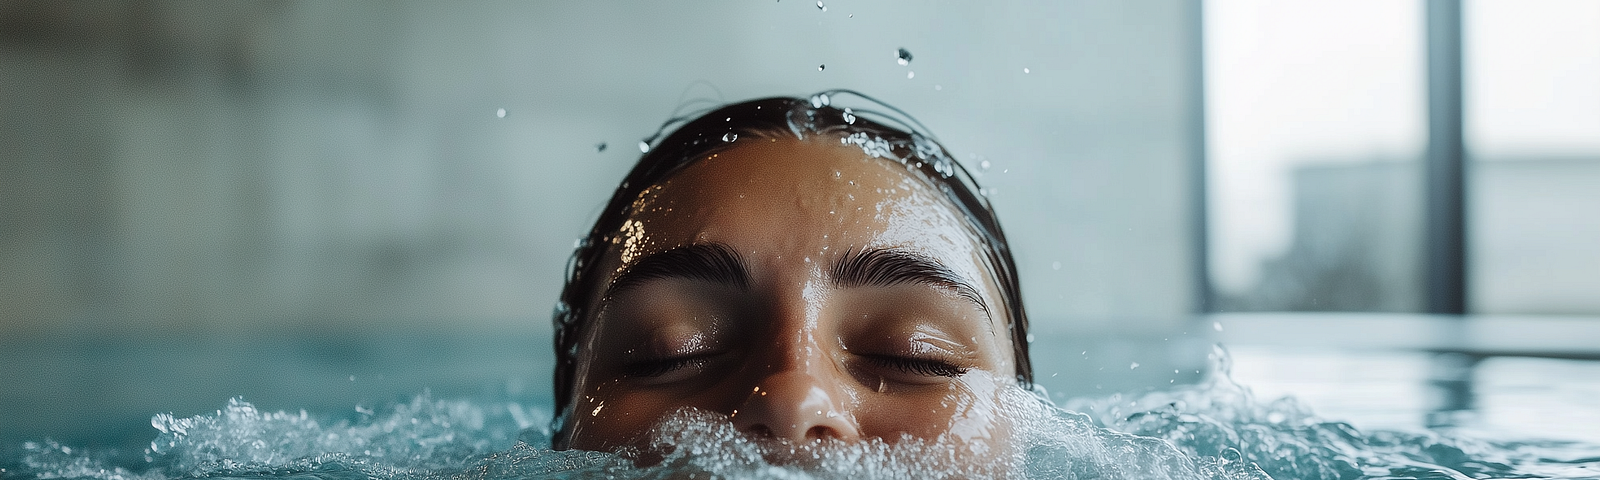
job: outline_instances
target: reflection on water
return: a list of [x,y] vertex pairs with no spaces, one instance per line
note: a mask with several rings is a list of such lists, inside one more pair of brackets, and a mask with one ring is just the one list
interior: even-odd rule
[[1484,357],[1460,353],[1447,352],[1434,354],[1430,360],[1431,372],[1429,383],[1435,392],[1433,405],[1424,420],[1427,427],[1434,428],[1461,426],[1470,422],[1470,417],[1474,412],[1475,400],[1473,378],[1474,369]]
[[[722,418],[687,412],[665,421],[654,442],[672,446],[657,467],[637,468],[627,455],[549,451],[545,407],[505,399],[441,400],[425,395],[379,408],[358,408],[356,415],[328,415],[300,410],[268,411],[236,399],[214,413],[186,417],[161,414],[152,418],[148,446],[135,452],[82,449],[50,441],[29,442],[0,478],[89,478],[111,480],[155,480],[216,477],[279,478],[491,479],[610,476],[614,477],[915,478],[979,475],[985,471],[950,460],[967,455],[936,441],[823,446],[799,451],[801,460],[769,465],[771,446],[744,441]],[[1022,478],[1259,478],[1344,479],[1367,478],[1503,478],[1508,477],[1593,478],[1600,473],[1600,445],[1576,442],[1487,439],[1460,432],[1365,430],[1317,415],[1293,397],[1261,402],[1226,376],[1229,356],[1214,353],[1212,372],[1197,384],[1151,390],[1143,393],[1076,397],[1057,406],[1027,392],[1014,391],[1000,407],[1019,422],[1011,449],[978,457],[997,461]]]

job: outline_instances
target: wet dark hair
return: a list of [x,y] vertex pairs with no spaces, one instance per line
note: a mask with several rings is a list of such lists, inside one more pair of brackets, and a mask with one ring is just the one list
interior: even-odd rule
[[[907,114],[859,93],[837,89],[802,98],[773,97],[730,104],[696,114],[674,117],[663,124],[657,134],[639,143],[645,153],[619,186],[587,236],[580,241],[568,266],[567,281],[554,315],[554,345],[556,356],[554,376],[555,426],[560,433],[575,386],[579,344],[592,317],[588,305],[606,274],[598,270],[611,242],[631,213],[631,205],[644,190],[659,183],[698,159],[738,144],[739,139],[771,138],[786,135],[804,140],[831,139],[861,147],[866,154],[899,162],[927,178],[957,207],[978,238],[1006,306],[1014,351],[1017,380],[1028,386],[1033,378],[1028,352],[1028,323],[1021,299],[1015,263],[994,211],[969,174]],[[868,103],[864,109],[838,108],[832,103],[852,96]],[[663,138],[661,133],[677,127]],[[900,128],[889,126],[889,122],[900,124]]]

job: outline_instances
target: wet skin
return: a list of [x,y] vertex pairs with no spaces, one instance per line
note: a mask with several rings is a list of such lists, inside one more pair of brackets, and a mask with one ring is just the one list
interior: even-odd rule
[[994,444],[1002,434],[992,406],[998,388],[1015,383],[1007,315],[975,238],[952,205],[927,180],[894,161],[874,158],[834,140],[752,139],[698,161],[642,194],[610,247],[602,271],[611,272],[588,310],[595,313],[580,345],[576,388],[567,428],[573,449],[608,450],[636,443],[656,420],[684,406],[728,415],[736,428],[750,435],[789,441],[934,438],[946,433],[954,441]]

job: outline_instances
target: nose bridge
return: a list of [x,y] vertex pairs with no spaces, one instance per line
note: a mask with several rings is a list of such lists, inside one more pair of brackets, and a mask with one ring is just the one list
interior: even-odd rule
[[844,397],[835,390],[837,386],[802,369],[790,368],[780,370],[766,377],[750,391],[745,400],[732,414],[732,422],[741,431],[799,442],[829,438],[852,441],[860,437],[852,412],[840,402]]
[[818,294],[813,272],[796,273],[793,291],[783,291],[769,313],[770,330],[755,360],[745,370],[754,381],[731,414],[734,425],[741,431],[799,442],[828,438],[852,441],[860,438],[859,431],[840,382],[839,372],[829,354],[831,350],[816,322]]

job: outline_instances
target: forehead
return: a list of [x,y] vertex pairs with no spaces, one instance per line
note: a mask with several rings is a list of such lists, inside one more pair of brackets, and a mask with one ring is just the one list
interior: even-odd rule
[[701,159],[644,192],[634,201],[632,215],[615,239],[620,267],[641,256],[690,243],[724,242],[752,258],[793,255],[828,258],[839,248],[901,248],[937,258],[959,273],[975,280],[983,277],[975,267],[977,238],[948,199],[937,193],[928,179],[895,161],[871,157],[857,147],[824,140],[803,141],[792,139],[752,139]]

